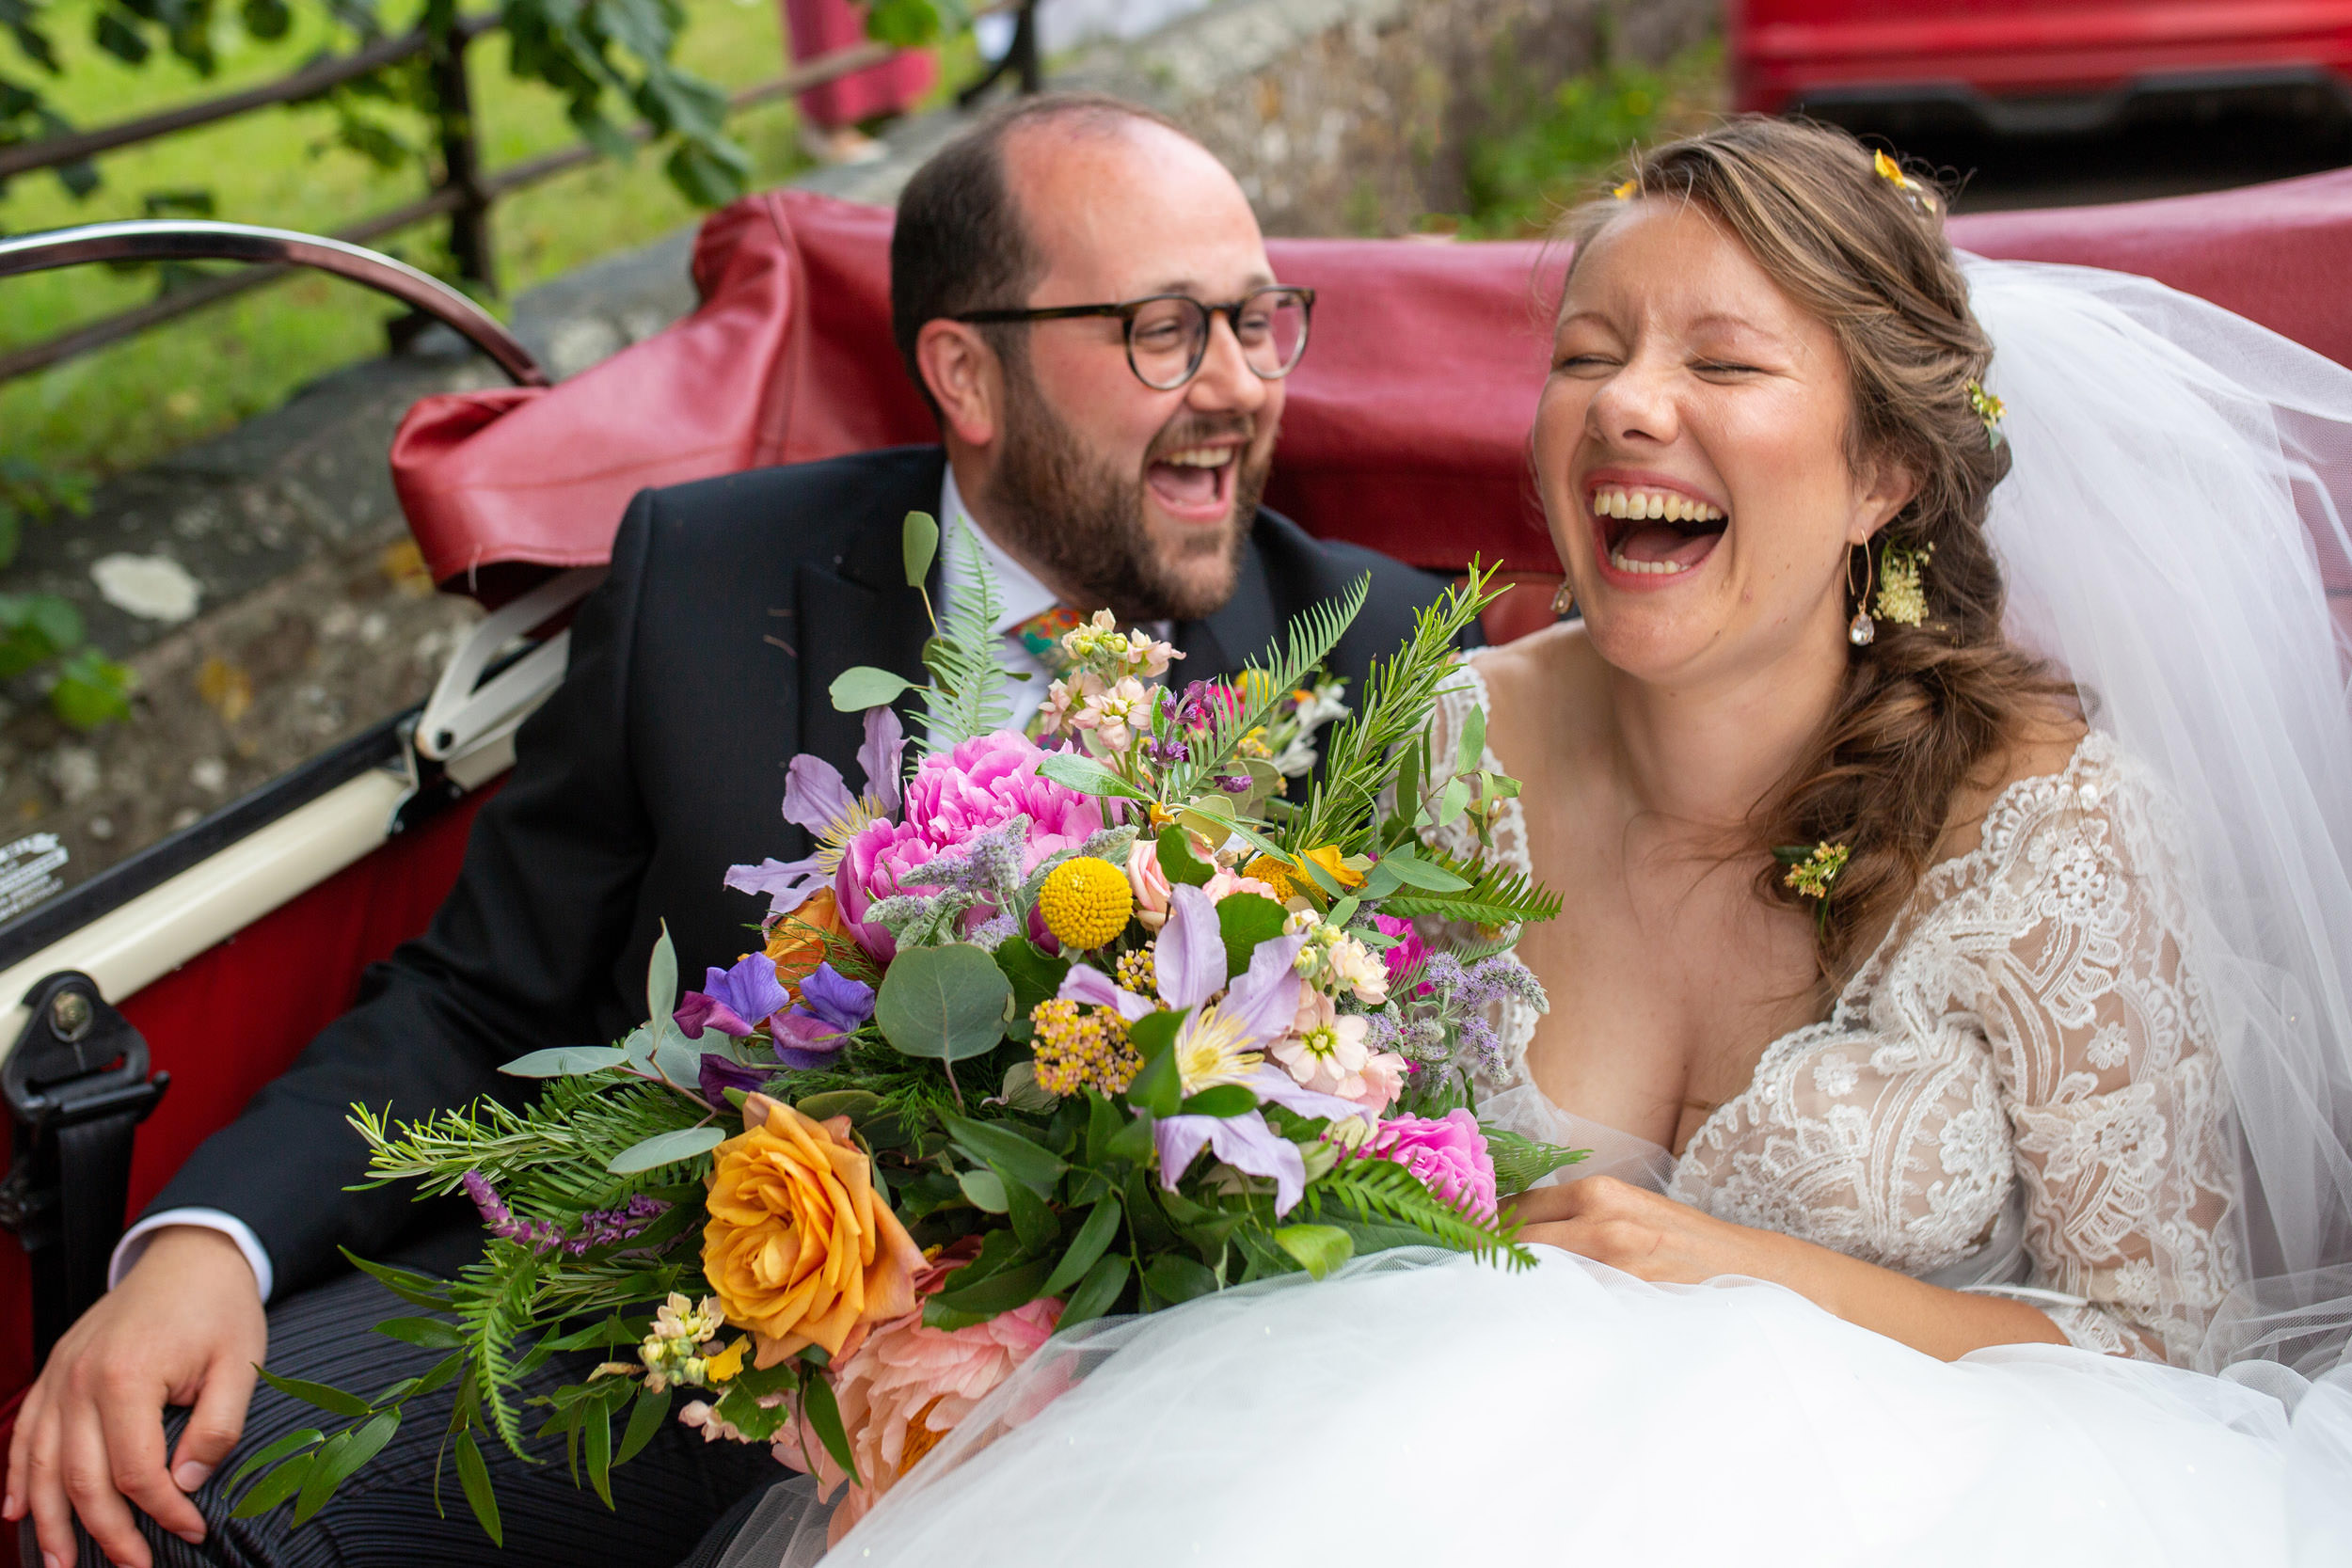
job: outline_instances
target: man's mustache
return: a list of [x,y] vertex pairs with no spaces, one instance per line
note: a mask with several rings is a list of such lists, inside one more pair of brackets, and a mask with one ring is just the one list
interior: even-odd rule
[[1173,452],[1230,439],[1237,439],[1245,449],[1254,442],[1256,432],[1255,419],[1246,415],[1209,417],[1195,414],[1181,416],[1165,427],[1148,450],[1145,460],[1147,466]]

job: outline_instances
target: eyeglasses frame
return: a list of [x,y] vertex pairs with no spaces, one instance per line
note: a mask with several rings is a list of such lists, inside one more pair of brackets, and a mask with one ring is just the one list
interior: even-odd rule
[[[1311,317],[1317,291],[1309,286],[1271,284],[1255,289],[1239,300],[1221,304],[1205,303],[1182,293],[1156,293],[1123,302],[1041,308],[977,310],[960,313],[947,318],[964,325],[1015,325],[1065,319],[1119,318],[1122,324],[1122,342],[1132,374],[1152,390],[1172,391],[1185,387],[1196,377],[1206,356],[1216,317],[1223,317],[1238,343],[1241,310],[1260,296],[1272,292],[1297,295],[1301,303],[1306,323],[1298,354],[1284,369],[1270,372],[1261,371],[1244,356],[1244,362],[1262,382],[1284,379],[1302,361],[1311,334]],[[1210,329],[1204,332],[1183,378],[1164,387],[1153,384],[1136,365],[1132,333],[1136,314],[1146,307],[1170,299],[1200,307],[1210,319]]]

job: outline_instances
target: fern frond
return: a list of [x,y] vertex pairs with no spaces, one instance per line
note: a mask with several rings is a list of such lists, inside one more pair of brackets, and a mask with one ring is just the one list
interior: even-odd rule
[[1005,613],[1000,585],[969,525],[957,518],[952,521],[960,563],[968,568],[968,591],[960,593],[922,655],[933,678],[931,686],[920,689],[924,710],[917,718],[924,730],[927,751],[946,751],[964,740],[1009,725],[1010,709],[1003,691],[1005,673],[996,657],[999,641],[995,628]]
[[1283,833],[1285,846],[1295,852],[1333,843],[1351,854],[1368,848],[1381,794],[1394,783],[1404,744],[1418,740],[1427,729],[1460,635],[1497,595],[1487,588],[1495,573],[1473,564],[1467,578],[1417,615],[1413,633],[1400,652],[1375,663],[1356,696],[1354,714],[1336,727],[1326,749],[1326,762],[1303,809]]
[[1518,1195],[1556,1170],[1589,1158],[1590,1150],[1569,1148],[1537,1141],[1500,1128],[1485,1128],[1483,1132],[1496,1173],[1498,1194],[1506,1196]]
[[1278,653],[1268,661],[1249,660],[1237,683],[1245,693],[1257,693],[1238,710],[1220,717],[1202,738],[1193,744],[1193,760],[1170,770],[1165,790],[1168,798],[1181,800],[1206,788],[1215,776],[1237,770],[1240,742],[1253,731],[1267,726],[1289,693],[1302,685],[1327,659],[1366,602],[1372,578],[1367,573],[1338,599],[1319,602],[1294,617]]
[[508,1394],[515,1376],[512,1351],[517,1339],[532,1326],[531,1305],[543,1259],[530,1248],[511,1242],[493,1240],[481,1260],[465,1266],[452,1289],[453,1305],[470,1356],[469,1370],[494,1431],[516,1457],[529,1461],[519,1417]]
[[1466,890],[1437,894],[1408,887],[1382,901],[1382,912],[1404,917],[1429,916],[1495,927],[1545,922],[1556,917],[1562,905],[1559,895],[1500,862],[1464,859],[1429,849],[1423,854],[1471,883]]
[[1361,1224],[1386,1223],[1414,1231],[1439,1246],[1481,1258],[1499,1257],[1511,1268],[1533,1267],[1534,1258],[1516,1239],[1517,1229],[1485,1223],[1439,1198],[1402,1165],[1381,1159],[1346,1160],[1308,1187],[1307,1199],[1322,1214],[1327,1202],[1345,1211]]

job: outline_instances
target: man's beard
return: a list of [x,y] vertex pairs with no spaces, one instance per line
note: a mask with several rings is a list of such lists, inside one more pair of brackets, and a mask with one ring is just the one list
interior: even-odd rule
[[[1256,515],[1271,462],[1244,444],[1236,458],[1233,507],[1222,528],[1187,531],[1180,556],[1188,564],[1217,559],[1222,569],[1204,578],[1181,576],[1161,560],[1144,522],[1144,476],[1089,460],[1074,432],[1050,409],[1025,371],[1009,368],[1003,444],[985,496],[991,521],[1011,551],[1077,597],[1073,609],[1108,608],[1121,622],[1190,621],[1211,614],[1231,596],[1244,542]],[[1256,428],[1245,415],[1217,419],[1185,413],[1163,431],[1151,451],[1160,454],[1238,435],[1248,444]]]

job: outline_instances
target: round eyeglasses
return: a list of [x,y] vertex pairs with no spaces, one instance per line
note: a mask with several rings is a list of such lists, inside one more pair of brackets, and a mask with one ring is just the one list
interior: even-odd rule
[[1156,294],[1126,302],[1031,309],[977,310],[950,318],[970,325],[1004,325],[1097,317],[1121,319],[1128,363],[1137,378],[1153,390],[1173,390],[1189,383],[1205,359],[1213,317],[1225,317],[1251,372],[1263,380],[1280,379],[1296,367],[1306,347],[1315,291],[1307,287],[1269,286],[1228,304],[1207,304],[1182,293]]

